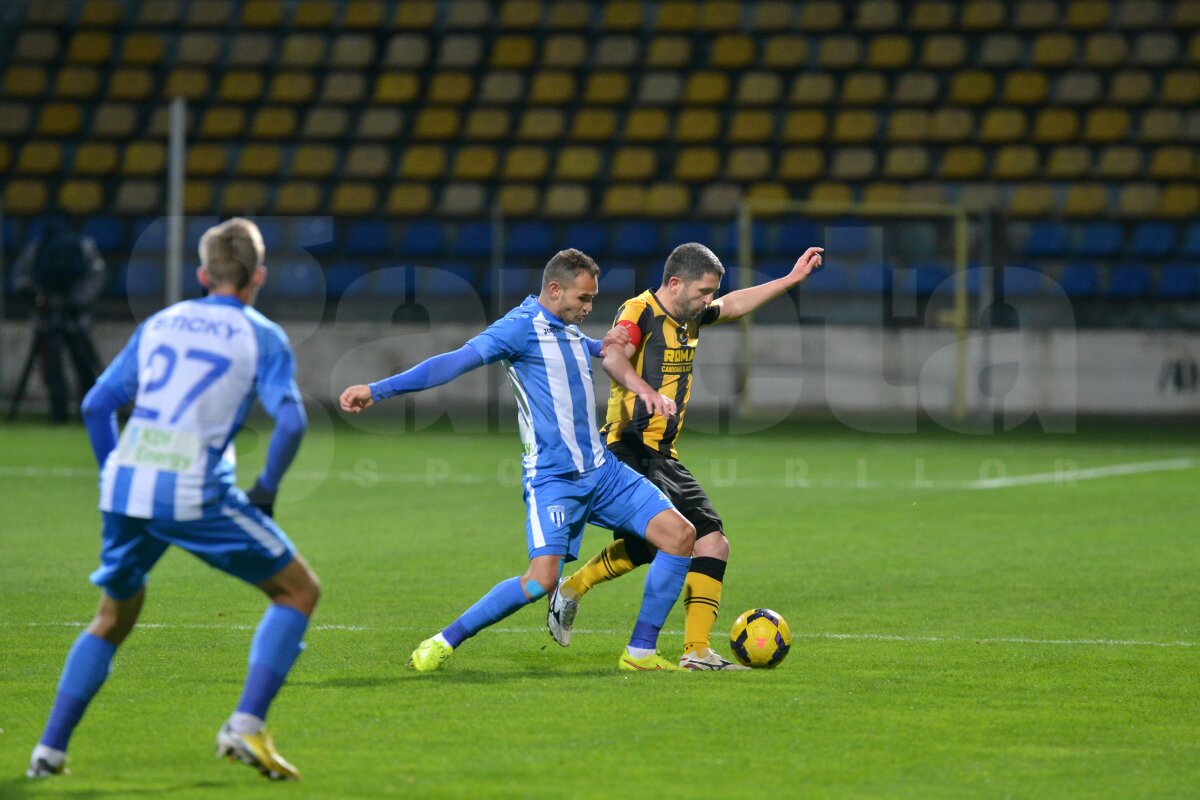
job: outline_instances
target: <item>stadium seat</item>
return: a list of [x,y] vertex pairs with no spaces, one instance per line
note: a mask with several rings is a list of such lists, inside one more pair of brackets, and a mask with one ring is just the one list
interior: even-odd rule
[[1070,231],[1068,227],[1062,224],[1049,222],[1041,222],[1034,225],[1025,244],[1023,251],[1025,256],[1036,258],[1055,258],[1064,256],[1068,250],[1070,238]]
[[67,213],[78,216],[92,215],[99,211],[104,201],[104,192],[101,185],[98,181],[87,179],[79,180],[66,180],[59,186],[58,199],[58,205]]
[[438,213],[447,217],[477,217],[484,213],[487,194],[483,184],[472,182],[451,182],[443,185],[439,198]]
[[1180,250],[1180,255],[1187,258],[1200,258],[1200,222],[1192,222],[1187,227]]
[[1139,105],[1148,101],[1153,94],[1155,85],[1153,77],[1149,72],[1137,70],[1124,70],[1115,74],[1111,79],[1108,97],[1108,102],[1128,106]]
[[1159,284],[1159,296],[1167,298],[1192,298],[1200,294],[1200,266],[1189,263],[1168,264],[1161,272]]
[[1019,264],[1002,268],[1001,286],[1004,297],[1019,297],[1035,295],[1043,290],[1048,279],[1033,264]]
[[625,141],[638,142],[651,142],[662,141],[667,137],[670,118],[666,111],[656,108],[635,108],[630,110],[626,117],[624,135]]
[[257,100],[263,92],[264,82],[262,73],[257,71],[241,70],[226,73],[222,78],[217,93],[217,99],[222,102],[231,103],[246,103]]
[[585,65],[588,55],[588,43],[584,37],[572,34],[557,34],[546,37],[543,41],[542,46],[541,64],[542,68],[559,69],[579,69]]
[[640,215],[644,211],[646,191],[640,184],[611,183],[604,188],[600,210],[601,214],[607,217],[624,217]]
[[614,231],[611,249],[612,254],[618,257],[629,258],[642,258],[662,255],[659,240],[660,229],[657,223],[643,221],[619,222]]
[[1193,182],[1169,184],[1164,188],[1158,210],[1158,214],[1163,217],[1175,219],[1191,218],[1200,213],[1200,188]]
[[967,51],[967,43],[965,38],[957,34],[939,34],[929,35],[924,39],[919,63],[921,67],[934,70],[953,70],[959,68],[965,62]]
[[[144,69],[137,69],[121,68],[113,71],[110,75],[108,85],[108,98],[116,100],[145,101],[151,96],[155,81],[153,73]],[[81,82],[76,86],[81,86],[85,84]]]
[[[365,76],[356,72],[332,72],[325,75],[322,85],[320,96],[320,102],[326,104],[349,104],[361,102],[367,95],[367,80]],[[369,107],[363,113],[364,118],[370,114],[391,113],[398,116],[400,112],[393,109],[375,108]],[[360,131],[363,125],[360,121]]]
[[537,146],[518,146],[510,149],[505,155],[501,172],[502,179],[506,181],[533,181],[542,179],[546,176],[549,166],[549,155],[547,149]]
[[1064,73],[1055,79],[1051,92],[1051,102],[1060,105],[1085,106],[1093,104],[1099,100],[1102,94],[1103,83],[1099,74],[1093,71],[1073,71]]
[[1023,141],[1027,133],[1027,119],[1025,113],[1019,109],[1001,108],[992,108],[985,112],[980,124],[980,141],[987,143],[1003,143]]
[[1156,179],[1170,179],[1185,175],[1195,174],[1196,154],[1193,149],[1185,146],[1169,145],[1154,149],[1150,165],[1148,169],[1148,177]]
[[389,214],[400,216],[420,216],[428,213],[432,205],[432,192],[428,184],[411,182],[403,182],[390,187],[386,205],[386,209]]
[[78,134],[81,128],[82,120],[82,108],[77,104],[55,103],[49,103],[43,106],[41,115],[37,123],[36,132],[39,136],[52,137],[72,137]]
[[827,32],[845,28],[844,11],[844,4],[830,0],[811,0],[800,7],[800,18],[798,22],[798,27],[807,32],[820,31]]
[[568,137],[571,141],[592,142],[609,142],[617,132],[616,114],[611,109],[581,108],[576,111],[572,120]]
[[771,152],[766,147],[740,147],[730,150],[726,158],[725,171],[725,179],[741,182],[747,182],[758,181],[767,179],[772,169],[773,161]]
[[164,283],[164,271],[162,263],[158,261],[135,259],[131,259],[129,263],[118,271],[117,280],[118,292],[128,297],[146,297],[162,295]]
[[302,72],[281,72],[272,77],[265,101],[274,104],[307,104],[311,102],[315,94],[316,84],[312,75]]
[[1129,179],[1141,175],[1143,171],[1142,156],[1141,150],[1135,147],[1126,145],[1111,145],[1104,148],[1101,152],[1096,168],[1097,175],[1102,178],[1120,180]]
[[516,134],[518,140],[545,142],[554,141],[561,137],[565,128],[565,119],[564,112],[558,108],[533,108],[525,111],[521,116],[518,123]]
[[966,109],[953,107],[935,109],[930,119],[930,137],[938,142],[949,143],[965,141],[973,135],[975,124],[974,116],[972,112]]
[[459,115],[457,110],[449,108],[425,107],[419,111],[413,124],[412,135],[418,140],[441,141],[450,140],[458,134],[459,126]]
[[1184,124],[1183,117],[1177,109],[1151,108],[1142,112],[1140,116],[1140,129],[1139,138],[1145,142],[1169,144],[1176,144],[1184,138]]
[[1058,282],[1060,286],[1069,296],[1080,297],[1095,296],[1099,291],[1099,272],[1095,265],[1090,263],[1071,262],[1067,264],[1063,269]]
[[32,140],[22,146],[18,153],[15,173],[29,175],[49,175],[58,172],[62,164],[63,158],[61,145],[55,142],[48,142]]
[[539,207],[541,194],[537,186],[528,184],[508,184],[500,187],[496,199],[502,214],[508,216],[528,216],[534,214]]
[[720,165],[720,156],[717,148],[703,147],[686,147],[677,150],[673,175],[676,180],[687,182],[706,182],[716,178]]
[[[690,40],[682,36],[656,36],[648,42],[642,67],[654,70],[668,70],[685,68],[692,63],[693,52]],[[629,36],[607,37],[601,44],[598,54],[605,66],[628,67],[634,63],[637,50],[637,40]]]
[[1020,63],[1023,57],[1025,49],[1025,40],[1013,33],[994,33],[983,36],[975,62],[977,66],[992,69],[1009,69]]
[[1050,178],[1068,179],[1079,178],[1091,173],[1092,159],[1090,148],[1078,145],[1055,146],[1050,152],[1050,156],[1045,169],[1045,177]]
[[1001,180],[1022,180],[1032,178],[1037,174],[1040,167],[1040,158],[1037,148],[1027,145],[1011,145],[1000,149],[993,160],[991,173],[992,177]]
[[326,178],[332,175],[337,163],[338,152],[333,146],[323,145],[305,144],[297,147],[293,152],[289,171],[291,176],[307,178]]
[[823,70],[835,71],[852,69],[860,65],[863,61],[863,47],[861,39],[856,36],[835,33],[821,38],[818,43],[817,66]]
[[756,56],[756,39],[743,34],[731,34],[727,33],[717,37],[712,46],[709,62],[715,69],[735,71],[748,68],[754,63]]
[[1178,240],[1178,232],[1175,224],[1159,221],[1148,221],[1137,224],[1130,239],[1129,250],[1129,255],[1140,258],[1162,258],[1173,254],[1176,249]]
[[1001,92],[1000,102],[1013,105],[1040,105],[1046,101],[1048,94],[1048,79],[1045,73],[1039,71],[1023,70],[1015,70],[1006,74]]
[[680,183],[670,182],[657,182],[650,185],[647,191],[646,196],[644,213],[648,216],[660,218],[676,218],[685,214],[691,209],[691,193],[688,187]]
[[440,178],[446,172],[446,156],[444,147],[434,145],[410,145],[402,150],[399,155],[399,165],[396,174],[402,179],[415,179],[420,180]]
[[888,265],[874,261],[869,261],[858,265],[854,273],[853,286],[854,291],[866,294],[879,294],[891,288],[893,280],[893,269]]
[[805,38],[790,34],[780,34],[766,37],[761,56],[761,66],[770,71],[794,71],[804,66],[808,59],[808,44]]
[[1032,137],[1034,142],[1042,144],[1050,144],[1066,142],[1073,140],[1077,137],[1079,125],[1078,115],[1075,111],[1063,108],[1045,108],[1038,112],[1035,119]]
[[330,212],[336,215],[361,216],[373,213],[378,205],[378,193],[376,187],[370,183],[346,182],[335,186],[330,197]]
[[1107,258],[1119,255],[1124,247],[1124,233],[1120,224],[1111,222],[1093,222],[1085,226],[1080,233],[1078,240],[1072,250],[1074,254],[1090,258]]
[[1118,212],[1123,217],[1150,217],[1158,212],[1162,194],[1162,190],[1157,184],[1138,182],[1132,182],[1122,186],[1119,191]]
[[455,234],[452,247],[452,252],[456,257],[485,258],[492,256],[493,240],[493,224],[489,222],[471,221],[458,225]]
[[455,154],[450,171],[451,177],[456,180],[490,180],[495,176],[499,163],[499,157],[495,148],[485,145],[468,145],[459,148]]
[[260,139],[277,140],[289,138],[295,134],[298,122],[296,111],[291,108],[282,106],[264,106],[255,112],[251,125],[249,137],[253,139]]
[[537,221],[517,222],[507,231],[504,244],[504,254],[509,257],[533,257],[546,256],[552,251],[553,235],[551,227],[546,223]]
[[315,299],[324,297],[326,293],[326,283],[324,274],[319,264],[310,258],[301,260],[288,260],[277,266],[264,291],[275,296],[291,299]]
[[685,108],[676,115],[674,127],[674,142],[681,144],[708,143],[716,139],[720,132],[723,116],[713,109]]
[[932,104],[941,94],[941,85],[938,77],[935,73],[923,72],[904,72],[895,81],[892,96],[892,103],[898,106],[923,106]]
[[596,40],[593,52],[593,70],[608,70],[627,71],[637,66],[641,57],[641,45],[639,39],[630,35],[610,35],[602,36]]
[[467,102],[474,94],[473,78],[468,73],[458,72],[441,71],[430,76],[426,85],[425,99],[429,104],[444,105],[461,105]]
[[802,147],[784,149],[779,159],[778,166],[779,177],[787,182],[800,183],[811,181],[820,177],[825,171],[826,162],[823,151],[817,148]]
[[1094,217],[1104,215],[1108,210],[1110,203],[1110,197],[1107,187],[1102,184],[1076,184],[1069,187],[1062,208],[1064,214],[1069,217]]
[[978,178],[983,175],[986,161],[984,152],[981,148],[971,145],[948,147],[944,153],[938,171],[938,176],[950,180],[969,180]]
[[892,148],[887,150],[881,176],[886,178],[908,180],[919,178],[928,175],[930,168],[930,157],[928,148],[914,145],[906,145]]
[[1109,273],[1108,288],[1108,295],[1114,297],[1139,297],[1150,294],[1150,288],[1151,278],[1149,269],[1143,265],[1133,264],[1127,264],[1114,267]]
[[502,138],[506,135],[511,125],[511,117],[508,111],[500,109],[478,108],[469,111],[463,135],[468,139],[490,141]]
[[393,148],[382,144],[357,144],[350,147],[347,151],[343,165],[342,175],[346,177],[370,179],[380,179],[385,177],[391,168],[391,155]]
[[388,224],[381,220],[360,220],[351,222],[344,228],[344,232],[340,238],[340,243],[345,254],[352,256],[381,256],[389,254],[391,249]]
[[1179,41],[1174,32],[1160,31],[1140,33],[1134,41],[1131,63],[1137,66],[1160,68],[1166,67],[1175,62],[1179,54]]
[[575,145],[563,146],[559,151],[554,172],[556,179],[564,181],[592,181],[598,174],[602,164],[600,151],[596,148]]
[[[441,255],[445,250],[446,246],[445,232],[442,225],[432,221],[413,221],[406,225],[400,240],[399,249],[400,254],[406,256],[419,256],[424,257]],[[362,254],[382,255],[388,252],[387,242],[385,234],[382,251]],[[383,223],[355,223],[361,225]]]
[[272,0],[247,0],[242,7],[241,25],[246,28],[269,29],[279,28],[283,21],[283,5]]
[[296,5],[292,20],[293,28],[323,30],[334,26],[338,6],[331,0],[302,0]]

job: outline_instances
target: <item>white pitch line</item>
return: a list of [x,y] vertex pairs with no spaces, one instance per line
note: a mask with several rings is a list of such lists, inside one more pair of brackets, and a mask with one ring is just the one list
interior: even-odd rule
[[1124,475],[1193,469],[1200,464],[1200,459],[1192,458],[1179,458],[1168,460],[1120,464],[1094,468],[1068,470],[1019,476],[993,478],[974,481],[967,484],[967,488],[980,489],[992,489],[1050,483],[1063,483],[1075,481],[1099,479]]
[[[899,642],[897,643],[1010,644],[1059,646],[1088,646],[1186,648],[1200,647],[1200,642],[1180,640],[1165,641],[1119,639],[1043,639],[1028,637],[976,637],[858,633],[813,632],[794,634],[795,639],[819,639]],[[137,625],[139,629],[164,630],[217,630],[240,631],[252,630],[257,626],[248,624],[185,623],[147,623]],[[369,632],[429,632],[430,628],[411,626],[390,626],[385,628],[368,626],[336,624],[314,625],[310,630],[323,631]],[[89,623],[82,621],[62,621],[58,622],[0,622],[1,627],[57,627],[82,628]],[[493,633],[511,634],[546,634],[546,628],[497,627],[487,629]],[[578,634],[615,636],[624,635],[628,631],[577,628],[573,631]],[[684,630],[663,630],[661,634],[667,636],[683,635]]]

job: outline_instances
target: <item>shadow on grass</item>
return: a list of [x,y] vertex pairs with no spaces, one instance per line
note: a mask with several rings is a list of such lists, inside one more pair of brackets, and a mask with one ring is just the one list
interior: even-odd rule
[[157,786],[140,788],[128,786],[110,789],[84,788],[73,784],[73,776],[67,776],[39,779],[28,779],[22,776],[0,782],[0,797],[7,799],[43,797],[106,798],[140,796],[157,796],[168,797],[179,791],[190,790],[218,790],[233,791],[237,781],[204,780],[170,786]]

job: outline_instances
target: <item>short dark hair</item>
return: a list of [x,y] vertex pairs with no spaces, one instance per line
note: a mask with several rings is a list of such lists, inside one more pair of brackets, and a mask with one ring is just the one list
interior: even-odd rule
[[590,256],[574,248],[557,252],[549,261],[544,270],[542,284],[543,289],[548,287],[551,281],[557,282],[562,286],[567,286],[573,283],[578,273],[585,270],[593,276],[598,277],[600,273],[600,268]]
[[694,281],[708,274],[724,277],[725,269],[716,255],[707,247],[699,243],[691,242],[677,246],[668,257],[665,263],[663,273],[663,284],[667,283],[671,277],[676,277],[685,282]]

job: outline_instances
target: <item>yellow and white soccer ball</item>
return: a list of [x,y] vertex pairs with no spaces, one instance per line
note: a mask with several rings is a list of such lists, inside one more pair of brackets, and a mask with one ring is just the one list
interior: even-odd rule
[[730,645],[735,658],[744,665],[754,668],[773,668],[783,661],[790,649],[792,641],[790,627],[781,615],[771,609],[757,608],[746,611],[735,620],[730,633]]

